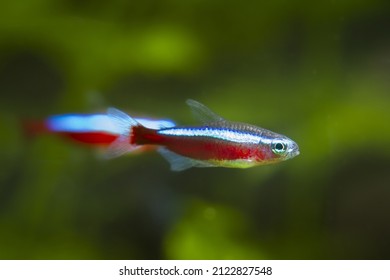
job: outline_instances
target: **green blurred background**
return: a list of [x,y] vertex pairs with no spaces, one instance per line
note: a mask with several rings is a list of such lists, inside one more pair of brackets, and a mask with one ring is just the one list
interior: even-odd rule
[[[389,0],[299,1],[204,1],[200,0],[134,1],[21,0],[0,1],[0,259],[390,259],[390,253],[390,20],[390,4]],[[124,157],[108,161],[100,159],[96,151],[53,136],[26,138],[19,122],[23,119],[42,119],[49,115],[72,112],[96,112],[110,106],[137,113],[173,119],[182,124],[193,123],[192,117],[184,101],[188,98],[199,100],[227,119],[255,124],[289,136],[299,144],[302,155],[283,163],[244,170],[215,168],[190,170],[178,173],[171,172],[167,163],[156,153]]]

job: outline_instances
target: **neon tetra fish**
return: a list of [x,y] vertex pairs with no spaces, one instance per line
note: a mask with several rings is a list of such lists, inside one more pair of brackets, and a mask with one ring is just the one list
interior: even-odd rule
[[110,157],[118,156],[131,151],[142,145],[158,145],[160,154],[170,163],[172,170],[179,171],[194,167],[224,167],[243,168],[274,163],[293,158],[299,154],[299,149],[297,144],[287,137],[259,127],[248,124],[228,121],[221,117],[199,102],[192,100],[186,100],[195,115],[204,124],[197,126],[179,126],[156,129],[147,128],[128,115],[114,108],[108,109],[108,114],[121,132],[119,137],[109,148]]

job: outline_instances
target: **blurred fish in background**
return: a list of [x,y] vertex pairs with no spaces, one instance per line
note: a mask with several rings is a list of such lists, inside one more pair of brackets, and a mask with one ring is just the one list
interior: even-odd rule
[[[235,1],[123,1],[22,0],[0,1],[0,259],[390,259],[390,211],[390,128],[388,123],[390,98],[390,2],[386,0],[315,2],[306,0],[246,3]],[[189,98],[200,100],[227,119],[263,125],[296,141],[302,151],[299,157],[278,164],[247,169],[193,168],[185,172],[170,172],[156,153],[148,153],[140,157],[123,157],[108,161],[97,158],[94,144],[76,145],[94,132],[59,131],[27,138],[20,120],[45,120],[59,124],[76,116],[84,128],[95,114],[83,115],[110,106],[134,110],[136,116],[167,116],[177,124],[191,124],[192,120],[181,102]],[[98,141],[109,142],[113,134],[104,130],[98,132]]]
[[[118,137],[121,131],[112,121],[112,119],[106,114],[98,113],[96,114],[72,114],[54,115],[49,117],[42,121],[24,121],[24,131],[30,136],[42,134],[52,134],[67,138],[79,143],[83,143],[93,147],[106,147],[112,144]],[[152,129],[158,129],[176,126],[174,122],[170,120],[161,119],[141,118],[135,117],[136,121],[146,127]]]

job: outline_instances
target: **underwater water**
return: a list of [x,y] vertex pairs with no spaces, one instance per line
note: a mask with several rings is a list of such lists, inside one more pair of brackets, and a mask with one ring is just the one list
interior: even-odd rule
[[[390,259],[390,106],[390,1],[346,1],[323,4],[306,1],[282,1],[249,5],[231,1],[171,1],[151,4],[129,1],[63,1],[32,0],[28,1],[3,1],[0,8],[0,259]],[[105,160],[100,151],[55,135],[26,135],[22,125],[23,120],[38,120],[54,114],[100,112],[111,106],[141,115],[171,119],[180,124],[191,124],[195,122],[185,102],[188,97],[200,101],[228,120],[250,123],[291,137],[300,146],[300,156],[281,163],[244,169],[194,168],[181,172],[171,172],[168,163],[154,151]]]

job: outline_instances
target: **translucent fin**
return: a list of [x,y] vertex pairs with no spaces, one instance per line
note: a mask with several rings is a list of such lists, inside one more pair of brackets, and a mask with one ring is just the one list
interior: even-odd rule
[[145,127],[152,129],[158,130],[159,129],[170,128],[176,126],[176,124],[172,121],[168,119],[157,119],[139,118],[134,119],[140,124]]
[[215,165],[207,162],[194,160],[194,167],[198,167],[202,168],[207,167],[218,167]]
[[223,121],[225,119],[220,116],[201,103],[191,99],[187,99],[186,103],[190,108],[195,118],[203,123],[207,123],[219,121]]
[[136,125],[139,123],[138,122],[125,113],[115,108],[110,107],[112,108],[108,108],[107,113],[111,120],[118,129],[120,129],[120,134],[129,133],[131,129],[131,127]]
[[120,156],[124,154],[132,151],[138,147],[130,143],[131,131],[134,126],[138,125],[137,121],[136,121],[125,113],[117,109],[113,108],[109,108],[107,111],[107,114],[116,128],[120,135],[107,149],[106,158],[112,158]]
[[180,171],[188,169],[194,166],[194,163],[192,159],[182,156],[168,150],[169,149],[163,148],[159,148],[158,151],[166,160],[170,163],[172,172],[173,171]]
[[170,163],[172,172],[173,171],[182,171],[188,169],[192,167],[215,167],[215,165],[210,164],[206,162],[195,160],[192,159],[178,154],[171,151],[165,148],[159,148],[158,151],[166,160]]
[[[156,129],[163,129],[175,127],[177,125],[174,122],[170,121],[162,121]],[[151,127],[152,129],[154,128],[152,127]]]

